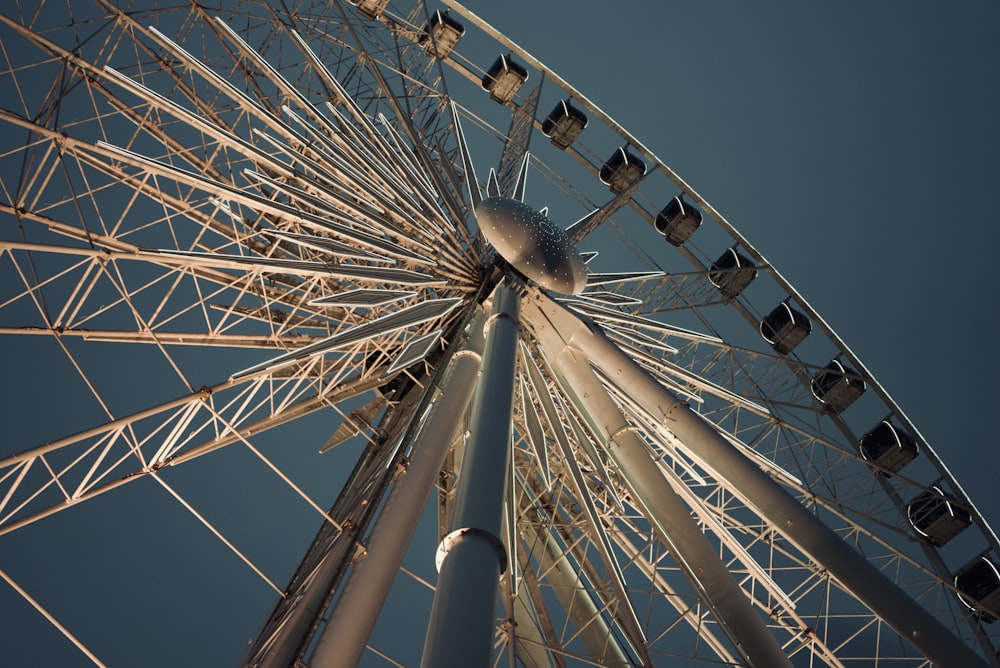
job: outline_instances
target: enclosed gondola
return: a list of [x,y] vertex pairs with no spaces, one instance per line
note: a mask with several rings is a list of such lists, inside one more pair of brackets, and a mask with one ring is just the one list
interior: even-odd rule
[[359,12],[368,19],[375,20],[379,18],[388,6],[390,0],[350,0],[357,7]]
[[806,315],[797,310],[790,307],[787,302],[782,302],[761,321],[759,329],[762,336],[779,354],[786,354],[790,352],[810,334],[812,328],[811,323]]
[[489,92],[492,99],[501,104],[507,104],[514,98],[521,87],[528,80],[528,71],[522,66],[514,61],[511,56],[501,54],[493,63],[482,80],[482,88]]
[[887,474],[894,474],[919,455],[918,447],[912,436],[885,419],[859,440],[859,449],[863,458],[875,464]]
[[983,621],[990,623],[1000,617],[1000,570],[991,560],[984,556],[976,560],[962,569],[955,575],[954,582],[956,588],[959,592],[959,598],[971,609],[975,611]]
[[445,58],[451,53],[465,32],[465,26],[455,19],[447,12],[437,10],[431,17],[429,21],[424,27],[420,42],[425,45],[425,50],[428,55],[435,55],[435,50],[438,57]]
[[544,120],[541,127],[543,134],[550,138],[551,142],[563,151],[572,144],[587,126],[588,119],[585,113],[574,106],[567,100],[561,100],[553,109]]
[[703,218],[701,212],[690,204],[684,201],[682,195],[677,195],[658,214],[654,223],[658,232],[663,235],[668,242],[675,246],[681,246],[698,228],[702,223]]
[[839,360],[834,359],[822,370],[813,377],[810,383],[811,390],[815,398],[828,409],[839,414],[856,401],[866,389],[866,383],[854,370],[844,366]]
[[935,546],[943,546],[971,524],[971,516],[966,510],[957,505],[956,499],[935,485],[919,495],[907,505],[907,516],[910,523],[917,533]]
[[614,194],[619,194],[639,179],[645,175],[647,168],[644,162],[637,156],[630,152],[624,147],[619,147],[608,159],[600,169],[600,180],[607,185]]
[[757,275],[757,270],[752,260],[741,254],[732,247],[724,252],[711,266],[708,275],[710,282],[717,287],[722,294],[728,299],[732,299],[738,296],[754,279]]

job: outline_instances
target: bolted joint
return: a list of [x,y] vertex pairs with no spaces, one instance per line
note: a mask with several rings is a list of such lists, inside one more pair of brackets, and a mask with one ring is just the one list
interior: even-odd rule
[[471,539],[484,540],[493,547],[498,559],[501,574],[505,572],[507,567],[507,552],[504,544],[497,536],[490,532],[479,528],[469,527],[455,530],[446,535],[438,545],[436,557],[436,567],[439,572],[449,552],[460,542]]
[[520,333],[521,325],[519,320],[511,315],[506,313],[495,313],[488,317],[483,326],[484,335],[488,335],[491,328],[499,319],[507,319],[514,323]]

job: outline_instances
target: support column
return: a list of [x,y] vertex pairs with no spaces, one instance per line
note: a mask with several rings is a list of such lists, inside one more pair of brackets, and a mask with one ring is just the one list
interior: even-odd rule
[[458,482],[457,494],[452,506],[450,530],[438,547],[439,575],[421,662],[422,668],[464,668],[470,666],[488,666],[490,662],[499,577],[506,567],[506,552],[500,538],[511,443],[511,418],[518,332],[519,296],[502,282],[494,293],[493,316],[489,319],[481,375],[472,410],[469,435]]
[[410,463],[402,477],[396,482],[381,511],[366,545],[367,554],[353,568],[332,611],[310,660],[311,668],[354,668],[358,663],[429,498],[448,449],[453,441],[474,390],[483,351],[483,317],[478,317],[471,324],[470,339],[464,350],[456,353],[441,385],[441,395],[436,398],[415,440],[410,453]]
[[986,665],[984,660],[852,547],[734,447],[684,402],[657,382],[636,363],[606,338],[598,326],[585,322],[545,297],[539,297],[530,314],[532,321],[546,326],[535,330],[544,345],[575,348],[629,393],[642,408],[661,421],[697,457],[721,479],[740,489],[756,512],[812,560],[823,567],[850,592],[936,665],[957,668]]
[[671,548],[672,555],[691,583],[710,607],[721,627],[733,643],[740,657],[752,666],[791,668],[792,664],[762,619],[691,515],[689,508],[671,487],[650,456],[646,447],[634,432],[592,371],[588,359],[567,346],[555,360],[555,368],[562,378],[564,388],[591,419],[604,439],[603,444],[662,538]]

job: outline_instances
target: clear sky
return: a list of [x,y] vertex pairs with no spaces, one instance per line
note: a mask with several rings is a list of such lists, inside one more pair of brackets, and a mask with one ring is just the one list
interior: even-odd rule
[[[717,2],[550,2],[469,0],[466,5],[565,78],[647,145],[735,225],[807,299],[867,365],[934,446],[989,521],[1000,524],[995,475],[1000,461],[993,419],[1000,407],[1000,366],[993,343],[999,320],[993,257],[1000,245],[1000,224],[995,207],[1000,108],[1000,6],[988,1],[879,3]],[[207,565],[190,562],[187,546],[171,540],[173,527],[191,522],[184,513],[141,513],[132,506],[132,490],[96,501],[98,519],[83,525],[59,517],[25,532],[24,542],[45,547],[42,555],[19,553],[20,537],[0,540],[0,567],[20,574],[52,567],[51,575],[34,581],[36,595],[54,601],[61,587],[78,587],[99,613],[104,597],[102,574],[124,575],[121,594],[140,601],[117,642],[157,636],[153,625],[201,626],[205,633],[191,642],[213,646],[214,596],[227,596],[233,581],[253,592],[237,602],[249,620],[262,620],[274,596],[219,547]],[[271,523],[273,500],[286,493],[247,456],[222,464],[208,457],[197,475],[177,483],[194,502],[211,500],[213,477],[247,476],[229,511]],[[32,374],[31,354],[52,354],[51,349],[5,338],[0,357],[10,370],[4,398],[43,424],[57,411],[75,411],[71,401]],[[59,645],[27,606],[0,582],[0,618],[17,619],[16,633],[0,632],[21,666],[38,653],[48,665],[85,665],[76,650]],[[311,516],[302,527],[274,527],[261,558],[284,586],[283,569],[293,568],[317,525]],[[328,432],[325,425],[306,420],[298,443],[283,450],[289,457],[311,457]],[[133,665],[169,665],[175,650],[145,645],[122,654],[149,658]],[[103,548],[125,530],[140,536],[140,551],[123,556]],[[312,491],[338,484],[333,472],[317,463],[304,484]],[[95,621],[89,629],[86,611],[75,611],[82,630],[106,641],[116,633]],[[210,361],[214,370],[246,367],[239,355],[219,351]],[[205,653],[210,665],[235,664],[242,646]],[[128,365],[127,350],[113,370],[141,382],[143,374]],[[144,592],[156,590],[156,603],[143,603]],[[156,503],[176,509],[165,494]]]

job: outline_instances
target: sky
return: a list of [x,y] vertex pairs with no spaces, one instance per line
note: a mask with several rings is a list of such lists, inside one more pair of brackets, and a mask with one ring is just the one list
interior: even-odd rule
[[[995,479],[999,461],[992,419],[1000,407],[1000,365],[992,345],[999,318],[991,259],[1000,241],[1000,229],[993,203],[1000,146],[1000,91],[995,82],[1000,59],[1000,8],[990,2],[971,0],[956,6],[918,1],[903,3],[582,2],[468,1],[469,7],[575,86],[672,167],[747,237],[842,337],[921,430],[989,521],[1000,525]],[[207,564],[191,563],[186,546],[170,540],[172,527],[189,519],[166,513],[143,514],[131,505],[132,490],[94,502],[102,520],[85,525],[53,517],[52,525],[28,531],[24,539],[46,547],[40,556],[19,554],[20,539],[0,541],[0,568],[24,573],[28,559],[53,570],[39,597],[72,585],[101,608],[103,573],[116,572],[127,597],[157,591],[118,632],[121,644],[152,633],[147,627],[213,623],[208,598],[227,595],[226,584],[241,577],[221,549]],[[193,499],[209,498],[214,476],[246,475],[242,494],[230,510],[266,519],[283,490],[255,470],[248,454],[234,463],[207,461],[197,476],[178,484]],[[17,635],[0,634],[19,657],[39,656],[41,665],[84,665],[79,654],[39,635],[45,625],[10,590],[0,590],[1,610],[26,624]],[[31,375],[30,355],[52,352],[7,338],[0,357],[22,385],[8,384],[4,394],[9,406],[29,406],[38,421],[52,420],[52,410],[74,410],[65,399],[41,409],[33,398],[59,393]],[[293,566],[315,527],[312,519],[303,529],[276,527],[262,539],[280,546]],[[290,457],[311,457],[326,434],[324,425],[307,421]],[[124,653],[128,665],[169,664],[172,650],[146,645]],[[109,556],[104,548],[123,528],[142,536],[142,552]],[[258,606],[250,617],[260,621],[274,596],[265,590],[245,604]],[[309,488],[337,484],[335,473],[319,464]],[[183,611],[172,621],[156,620],[162,609]],[[151,573],[145,557],[172,565]],[[226,355],[212,364],[237,366],[240,360]],[[221,652],[234,665],[242,647]],[[187,641],[212,645],[208,627],[202,638]],[[114,637],[116,629],[83,629]],[[127,363],[108,373],[130,373]]]

